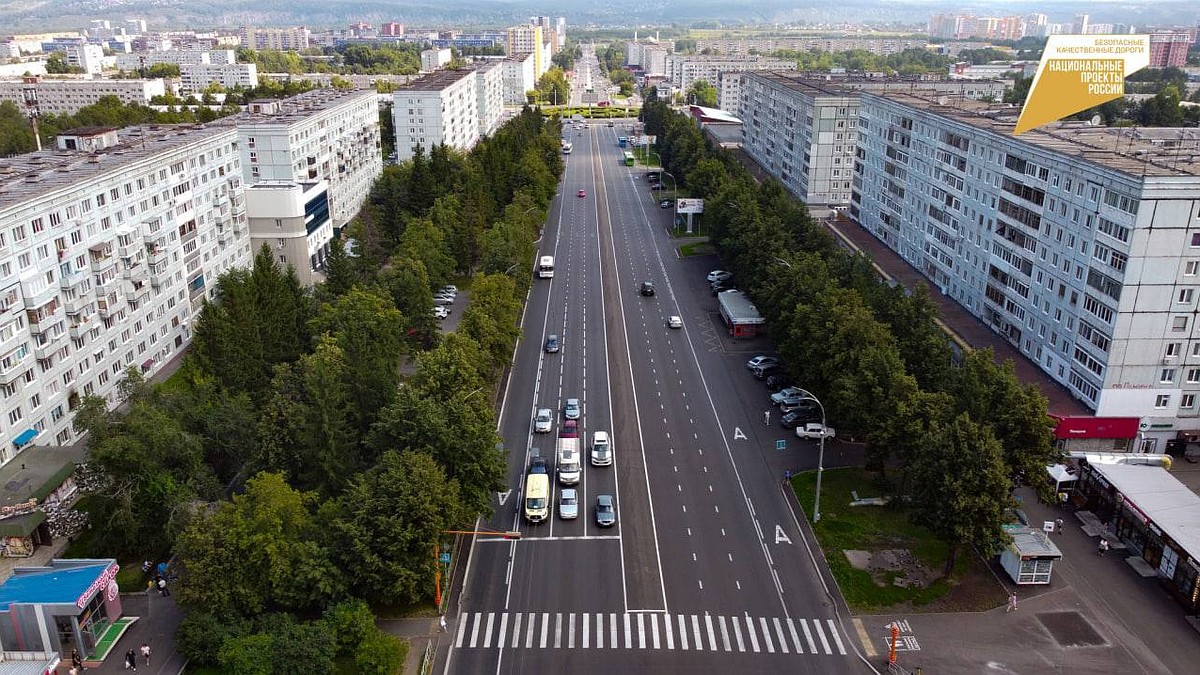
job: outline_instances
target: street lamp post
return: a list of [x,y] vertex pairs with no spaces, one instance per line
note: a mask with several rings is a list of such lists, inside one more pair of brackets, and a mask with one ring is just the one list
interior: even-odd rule
[[[671,178],[673,187],[672,186],[673,199],[672,197],[673,207],[673,219],[672,226],[674,229],[678,216],[678,201],[677,181],[674,176],[660,167],[660,172],[661,174]],[[687,229],[687,234],[691,235],[691,223],[689,218]]]
[[817,474],[813,512],[813,522],[816,523],[820,521],[820,500],[821,486],[823,471],[823,458],[826,435],[826,415],[822,403],[813,395],[810,392],[807,397],[817,403],[821,411],[822,427],[819,442],[819,450]]

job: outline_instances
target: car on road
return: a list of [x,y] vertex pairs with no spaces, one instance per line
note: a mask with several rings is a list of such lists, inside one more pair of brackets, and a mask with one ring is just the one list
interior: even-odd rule
[[587,196],[586,195],[586,190],[582,189],[578,191],[578,197],[582,198]]
[[655,289],[653,283],[648,281],[645,281],[640,284],[639,291],[641,295],[649,297],[655,295]]
[[548,474],[548,466],[545,458],[540,455],[540,451],[536,448],[531,448],[531,459],[530,463],[529,474]]
[[568,420],[577,420],[580,416],[580,401],[576,398],[568,398],[565,403],[563,410],[564,418]]
[[715,296],[722,292],[733,290],[738,290],[732,285],[731,281],[719,281],[710,283],[712,295]]
[[667,321],[667,325],[669,328],[676,329],[682,328],[683,324],[681,317],[677,315],[673,315],[668,317]]
[[613,460],[613,453],[608,433],[605,431],[597,431],[593,433],[593,441],[590,452],[590,461],[593,466],[608,466],[612,464]]
[[772,365],[768,366],[762,366],[751,369],[751,372],[756,379],[763,380],[772,375],[780,373],[783,370],[781,365]]
[[553,422],[553,412],[548,408],[542,408],[537,410],[535,417],[534,429],[536,433],[550,433]]
[[794,428],[820,419],[820,414],[815,409],[801,408],[787,413],[781,416],[779,423],[785,428]]
[[712,270],[707,275],[706,279],[710,284],[714,282],[722,282],[731,279],[733,275],[731,272],[723,270]]
[[447,308],[443,306],[435,306],[432,311],[434,317],[440,320],[448,318],[449,312]]
[[776,366],[780,363],[778,358],[764,355],[758,355],[747,361],[746,366],[747,368],[752,370],[758,368]]
[[777,391],[788,386],[789,386],[789,377],[785,374],[776,374],[767,377],[765,381],[766,387],[771,391]]
[[544,344],[544,351],[547,353],[556,353],[560,351],[560,342],[557,335],[552,334],[547,337]]
[[614,498],[611,495],[603,494],[597,496],[596,501],[595,513],[596,525],[600,527],[611,527],[615,525],[617,521]]
[[771,402],[777,405],[793,405],[801,401],[813,399],[810,393],[797,387],[789,387],[770,396]]
[[800,438],[817,440],[823,438],[829,440],[835,438],[836,434],[834,428],[823,425],[819,423],[807,423],[802,426],[797,426],[795,430],[796,436]]
[[578,494],[576,489],[572,488],[563,488],[560,493],[558,509],[560,519],[567,520],[578,518]]
[[819,412],[820,407],[814,399],[808,397],[803,399],[780,403],[779,406],[782,413],[789,413],[798,410],[809,410]]
[[660,208],[665,209],[671,209],[674,205],[674,201],[670,199],[662,199],[659,204]]
[[572,419],[564,421],[560,430],[559,437],[562,438],[579,438],[578,420]]

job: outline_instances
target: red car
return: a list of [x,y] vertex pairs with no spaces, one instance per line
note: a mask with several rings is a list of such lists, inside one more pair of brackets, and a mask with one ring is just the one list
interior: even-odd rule
[[578,420],[565,420],[561,426],[559,437],[564,438],[579,438],[578,427]]
[[582,198],[586,197],[586,190],[582,189],[578,191],[578,197]]

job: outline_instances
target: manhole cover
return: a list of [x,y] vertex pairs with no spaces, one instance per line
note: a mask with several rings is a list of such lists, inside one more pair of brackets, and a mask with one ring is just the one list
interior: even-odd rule
[[1068,647],[1105,645],[1105,641],[1088,622],[1078,612],[1048,612],[1036,614],[1037,618],[1050,633],[1060,646]]

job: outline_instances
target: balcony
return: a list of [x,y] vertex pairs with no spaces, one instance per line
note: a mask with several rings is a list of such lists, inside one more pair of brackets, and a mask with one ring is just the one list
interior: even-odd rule
[[69,274],[62,274],[60,271],[59,282],[59,286],[62,291],[69,291],[75,289],[88,280],[89,274],[79,271],[74,271]]
[[98,298],[96,302],[97,309],[101,316],[105,318],[113,318],[122,307],[123,303],[115,291]]
[[43,333],[56,323],[60,322],[65,315],[63,305],[54,300],[41,308],[26,310],[28,324],[30,333],[35,335]]
[[120,279],[112,278],[104,281],[94,280],[93,287],[96,297],[101,297],[115,293],[119,285]]
[[148,266],[141,260],[131,260],[125,262],[122,269],[122,277],[126,280],[142,280],[146,279],[148,274],[147,269]]
[[63,330],[52,336],[48,336],[43,340],[39,340],[35,339],[33,343],[33,350],[34,354],[37,359],[44,359],[51,358],[60,348],[68,336],[68,331]]
[[96,325],[96,320],[94,315],[81,316],[79,321],[69,325],[68,330],[71,337],[77,339],[84,339]]
[[68,315],[77,315],[82,313],[89,312],[94,300],[90,296],[82,295],[78,295],[69,298],[63,301],[63,305],[65,310]]
[[138,280],[126,281],[122,286],[123,293],[126,299],[130,302],[139,302],[145,299],[149,295],[150,285],[144,278]]
[[157,265],[149,266],[149,279],[152,286],[156,288],[160,288],[169,281],[170,274],[165,263]]

